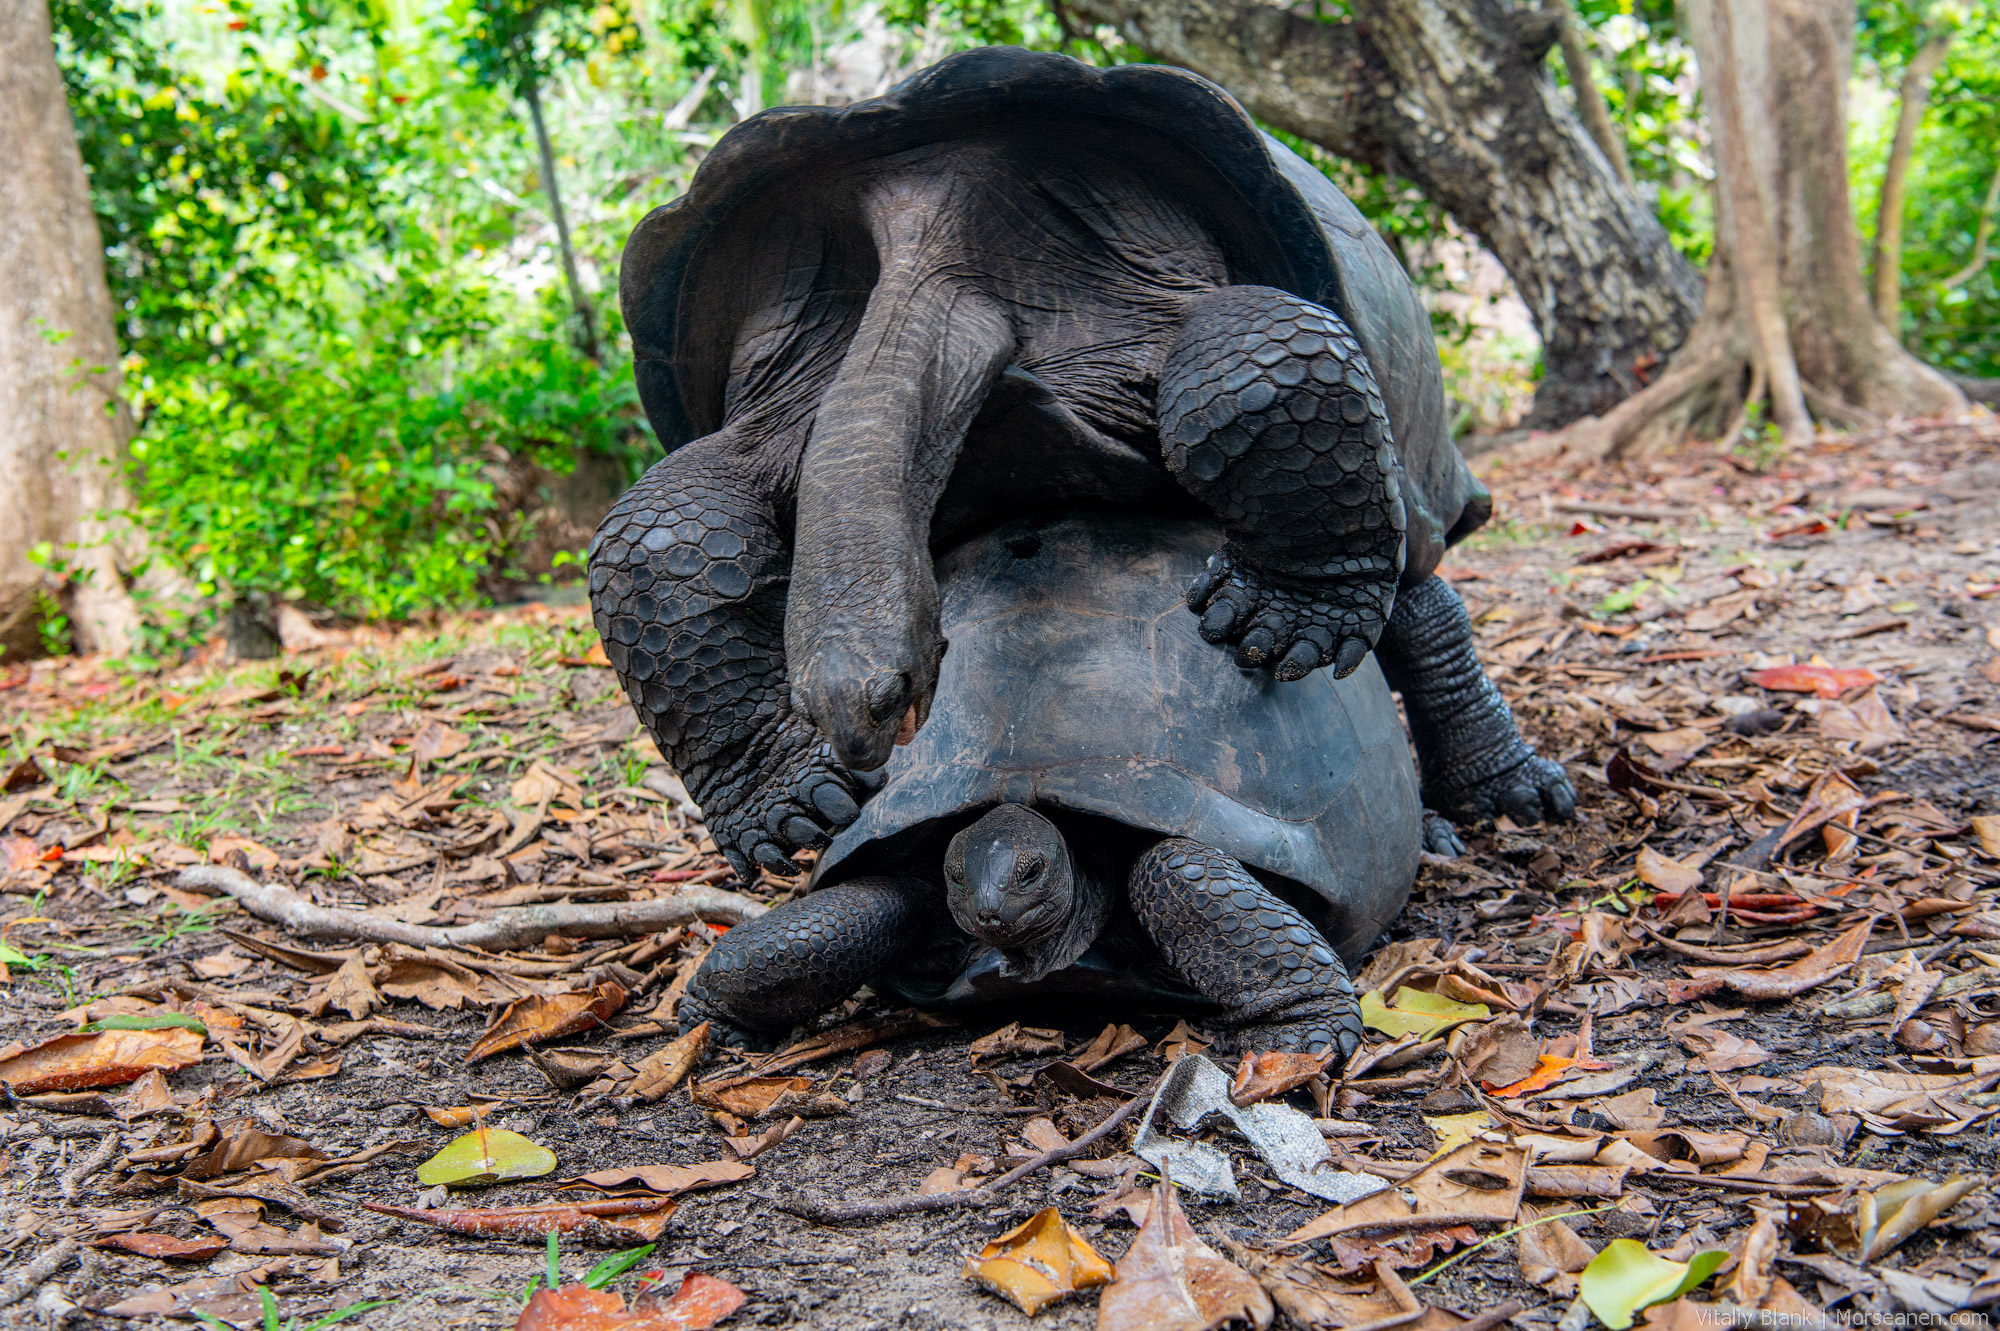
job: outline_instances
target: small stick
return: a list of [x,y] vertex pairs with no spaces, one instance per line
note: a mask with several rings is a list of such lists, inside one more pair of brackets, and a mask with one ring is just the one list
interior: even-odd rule
[[32,1261],[20,1275],[0,1287],[0,1307],[6,1307],[18,1302],[32,1293],[78,1253],[78,1243],[72,1238],[65,1238]]
[[1471,1318],[1457,1326],[1453,1331],[1492,1331],[1524,1309],[1520,1301],[1511,1299]]
[[954,1104],[927,1098],[897,1093],[893,1099],[921,1107],[950,1112],[987,1114],[1007,1116],[1045,1114],[1047,1110],[1039,1106],[982,1106]]
[[1077,1157],[1135,1115],[1152,1097],[1153,1087],[1127,1101],[1096,1127],[1069,1144],[1046,1151],[978,1189],[924,1195],[918,1194],[849,1203],[836,1203],[808,1195],[781,1196],[775,1203],[779,1209],[822,1224],[881,1219],[897,1215],[988,1205],[998,1200],[999,1194],[1018,1180],[1049,1165]]
[[177,880],[183,890],[209,889],[235,897],[249,914],[279,925],[295,936],[401,943],[419,948],[435,946],[500,950],[537,943],[550,932],[594,938],[632,937],[704,919],[736,925],[763,915],[769,907],[736,893],[710,887],[679,890],[673,896],[644,901],[597,903],[562,903],[497,909],[490,919],[451,928],[415,925],[348,910],[318,907],[284,885],[260,883],[238,870],[214,865],[184,869]]
[[61,1194],[65,1202],[75,1202],[82,1184],[96,1174],[109,1162],[119,1143],[120,1133],[114,1128],[105,1133],[98,1147],[78,1165],[63,1175],[61,1181]]

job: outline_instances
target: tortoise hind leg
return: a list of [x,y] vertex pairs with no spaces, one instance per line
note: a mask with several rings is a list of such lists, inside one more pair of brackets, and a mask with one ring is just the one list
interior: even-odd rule
[[717,1043],[765,1049],[772,1039],[828,1010],[929,941],[935,922],[926,898],[937,895],[935,886],[918,879],[876,877],[856,879],[808,894],[730,930],[710,950],[679,1003],[676,1017],[683,1031],[708,1020]]
[[1434,575],[1401,594],[1377,655],[1390,686],[1401,693],[1421,768],[1424,804],[1450,818],[1477,823],[1504,813],[1521,824],[1572,819],[1577,796],[1561,764],[1538,756],[1520,735],[1509,708],[1475,656],[1471,621],[1460,597],[1450,585]]
[[1170,837],[1140,856],[1130,873],[1128,893],[1133,910],[1167,961],[1199,992],[1223,1006],[1225,1022],[1245,1028],[1244,1043],[1259,1049],[1351,1054],[1363,1038],[1360,1013],[1347,973],[1332,947],[1302,915],[1270,892],[1235,859],[1200,842]]
[[1386,409],[1367,359],[1345,323],[1333,312],[1273,288],[1236,285],[1195,297],[1163,367],[1157,393],[1159,431],[1168,468],[1189,491],[1219,515],[1228,542],[1187,590],[1208,641],[1236,644],[1236,663],[1245,667],[1272,666],[1280,680],[1296,680],[1327,664],[1343,677],[1359,665],[1384,629],[1403,567],[1406,512]]

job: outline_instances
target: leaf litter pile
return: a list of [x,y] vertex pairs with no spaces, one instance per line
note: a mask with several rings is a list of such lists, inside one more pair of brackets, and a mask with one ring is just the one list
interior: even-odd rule
[[1765,1314],[1943,1313],[2000,1302],[2000,1204],[1991,1192],[2000,1061],[2000,429],[1983,419],[1842,437],[1764,464],[1703,450],[1554,483],[1525,460],[1484,459],[1501,517],[1448,562],[1494,674],[1539,749],[1564,761],[1582,797],[1574,826],[1467,829],[1465,857],[1427,860],[1410,907],[1356,978],[1371,1041],[1344,1063],[1237,1048],[1201,1014],[1035,1008],[925,1017],[864,994],[774,1054],[746,1055],[672,1021],[684,985],[719,933],[804,889],[801,880],[736,881],[617,690],[580,606],[510,608],[412,631],[330,630],[276,664],[187,666],[139,677],[61,661],[0,671],[0,946],[8,1044],[0,1052],[0,1314],[82,1325],[516,1326],[554,1331],[715,1326],[1102,1327],[1686,1328]]

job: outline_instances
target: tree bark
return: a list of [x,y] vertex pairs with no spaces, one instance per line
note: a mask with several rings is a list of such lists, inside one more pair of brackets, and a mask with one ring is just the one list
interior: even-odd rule
[[1894,333],[1901,325],[1901,251],[1907,172],[1912,158],[1916,136],[1927,105],[1932,80],[1948,49],[1952,35],[1948,32],[1928,39],[1910,61],[1900,82],[1898,119],[1878,199],[1876,232],[1871,258],[1874,281],[1874,301],[1877,317]]
[[1228,88],[1254,116],[1350,159],[1407,177],[1484,242],[1504,265],[1536,320],[1544,345],[1545,372],[1529,423],[1547,428],[1608,409],[1640,387],[1650,369],[1680,345],[1699,313],[1700,282],[1646,206],[1626,187],[1560,95],[1543,62],[1560,29],[1560,16],[1486,0],[1352,0],[1353,21],[1324,23],[1253,0],[1068,0],[1068,14],[1112,27],[1154,57],[1198,72]]
[[1598,456],[1637,452],[1728,416],[1732,438],[1750,405],[1767,393],[1774,418],[1790,442],[1812,436],[1808,403],[1825,419],[1852,425],[1963,408],[1966,398],[1950,380],[1906,352],[1876,316],[1861,276],[1859,245],[1847,187],[1845,87],[1851,63],[1852,13],[1843,0],[1682,0],[1688,33],[1696,52],[1714,145],[1717,232],[1703,317],[1661,380],[1598,419],[1582,422],[1545,448]]
[[132,419],[118,391],[119,357],[99,231],[53,45],[47,0],[0,0],[0,143],[0,293],[0,639],[8,658],[36,653],[45,573],[28,559],[35,546],[49,542],[71,570],[66,603],[79,649],[121,655],[131,651],[139,616],[119,572],[113,519],[126,505],[123,468]]
[[1911,355],[1877,316],[1864,284],[1848,176],[1846,90],[1853,64],[1854,10],[1845,0],[1771,0],[1764,5],[1728,0],[1735,9],[1768,9],[1772,48],[1785,56],[1771,63],[1777,151],[1770,197],[1776,200],[1782,285],[1787,299],[1793,349],[1801,377],[1807,385],[1881,418],[1924,415],[1965,408],[1965,398],[1944,375]]
[[593,361],[601,359],[594,309],[583,291],[564,209],[561,202],[551,141],[546,129],[537,86],[532,76],[522,82],[522,94],[528,106],[537,144],[544,187],[557,233],[560,255],[578,323],[577,346],[584,355]]

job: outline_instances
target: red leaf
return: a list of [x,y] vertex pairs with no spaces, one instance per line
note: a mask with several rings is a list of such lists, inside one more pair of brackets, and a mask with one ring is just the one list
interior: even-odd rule
[[691,1271],[670,1300],[657,1301],[644,1291],[629,1311],[618,1294],[575,1285],[538,1292],[524,1309],[515,1331],[707,1331],[744,1304],[745,1293],[722,1279]]
[[1813,693],[1823,698],[1837,698],[1847,690],[1865,687],[1881,682],[1882,677],[1866,668],[1846,669],[1814,665],[1793,665],[1775,667],[1751,673],[1748,677],[1755,684],[1776,691]]

